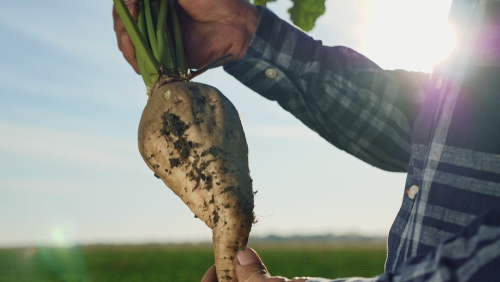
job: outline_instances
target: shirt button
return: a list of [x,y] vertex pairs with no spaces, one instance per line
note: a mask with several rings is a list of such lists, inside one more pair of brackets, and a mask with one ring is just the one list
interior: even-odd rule
[[419,187],[415,185],[412,186],[406,191],[409,198],[413,200],[418,192],[419,192]]
[[270,68],[265,71],[265,75],[270,78],[275,78],[278,74],[276,70],[271,68]]
[[438,89],[441,89],[444,79],[444,77],[442,75],[437,79],[436,86]]

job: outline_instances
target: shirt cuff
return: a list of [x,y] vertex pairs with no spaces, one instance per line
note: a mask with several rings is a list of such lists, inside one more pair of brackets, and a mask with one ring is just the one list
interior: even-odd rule
[[[311,56],[315,41],[305,33],[282,20],[269,10],[260,6],[261,17],[255,34],[247,50],[242,59],[236,62],[224,65],[224,70],[231,75],[256,92],[271,100],[276,100],[282,95],[288,91],[292,91],[297,85],[299,78]],[[272,90],[276,88],[277,92]]]

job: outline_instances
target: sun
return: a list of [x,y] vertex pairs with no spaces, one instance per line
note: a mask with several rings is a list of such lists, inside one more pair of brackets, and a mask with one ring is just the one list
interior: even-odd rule
[[453,29],[447,21],[448,12],[452,0],[422,0],[418,1],[396,0],[380,0],[372,3],[367,15],[368,19],[365,29],[365,43],[363,53],[368,57],[385,69],[403,69],[415,71],[431,72],[433,65],[446,58],[454,48],[455,42],[455,37]]

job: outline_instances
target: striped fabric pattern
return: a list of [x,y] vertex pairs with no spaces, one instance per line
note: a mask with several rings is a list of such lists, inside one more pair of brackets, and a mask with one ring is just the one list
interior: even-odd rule
[[[382,69],[362,55],[346,47],[326,47],[280,19],[266,9],[261,9],[261,19],[255,36],[242,60],[225,66],[225,70],[256,92],[280,105],[333,145],[372,165],[385,170],[407,172],[407,181],[401,189],[402,204],[388,236],[388,253],[385,273],[376,278],[349,278],[334,281],[500,281],[500,51],[500,13],[500,0],[454,0],[450,11],[449,20],[455,27],[457,42],[454,52],[445,62],[435,68],[432,75],[400,70],[390,71]],[[409,193],[411,187],[418,187],[416,195]],[[325,279],[312,279],[311,282],[332,281]],[[274,76],[265,75],[268,70],[273,70]]]

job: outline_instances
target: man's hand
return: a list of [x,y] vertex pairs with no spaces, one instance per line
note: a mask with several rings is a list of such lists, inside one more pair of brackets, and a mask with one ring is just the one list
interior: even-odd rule
[[[121,20],[115,7],[113,5],[113,11],[112,11],[114,23],[114,28],[116,35],[119,48],[123,55],[127,61],[134,69],[138,74],[140,73],[135,53],[135,49],[122,21]],[[124,0],[127,7],[135,20],[137,21],[138,11],[139,10],[138,5],[139,0]]]
[[[271,277],[262,261],[255,251],[249,248],[245,248],[244,250],[240,250],[237,254],[237,258],[235,261],[235,269],[238,282],[287,282],[285,281],[294,282],[305,282],[308,278],[303,277],[301,278],[295,278],[291,280],[281,277]],[[202,282],[217,282],[216,271],[213,265],[205,274],[201,281]]]
[[[256,30],[260,15],[258,10],[251,4],[244,0],[177,0],[180,8],[179,14],[187,63],[190,68],[198,68],[210,63],[227,54],[233,54],[225,63],[239,60],[244,54]],[[113,8],[114,27],[119,47],[125,58],[139,74],[134,48],[118,15],[115,8]],[[124,0],[133,17],[137,19],[139,0]]]

